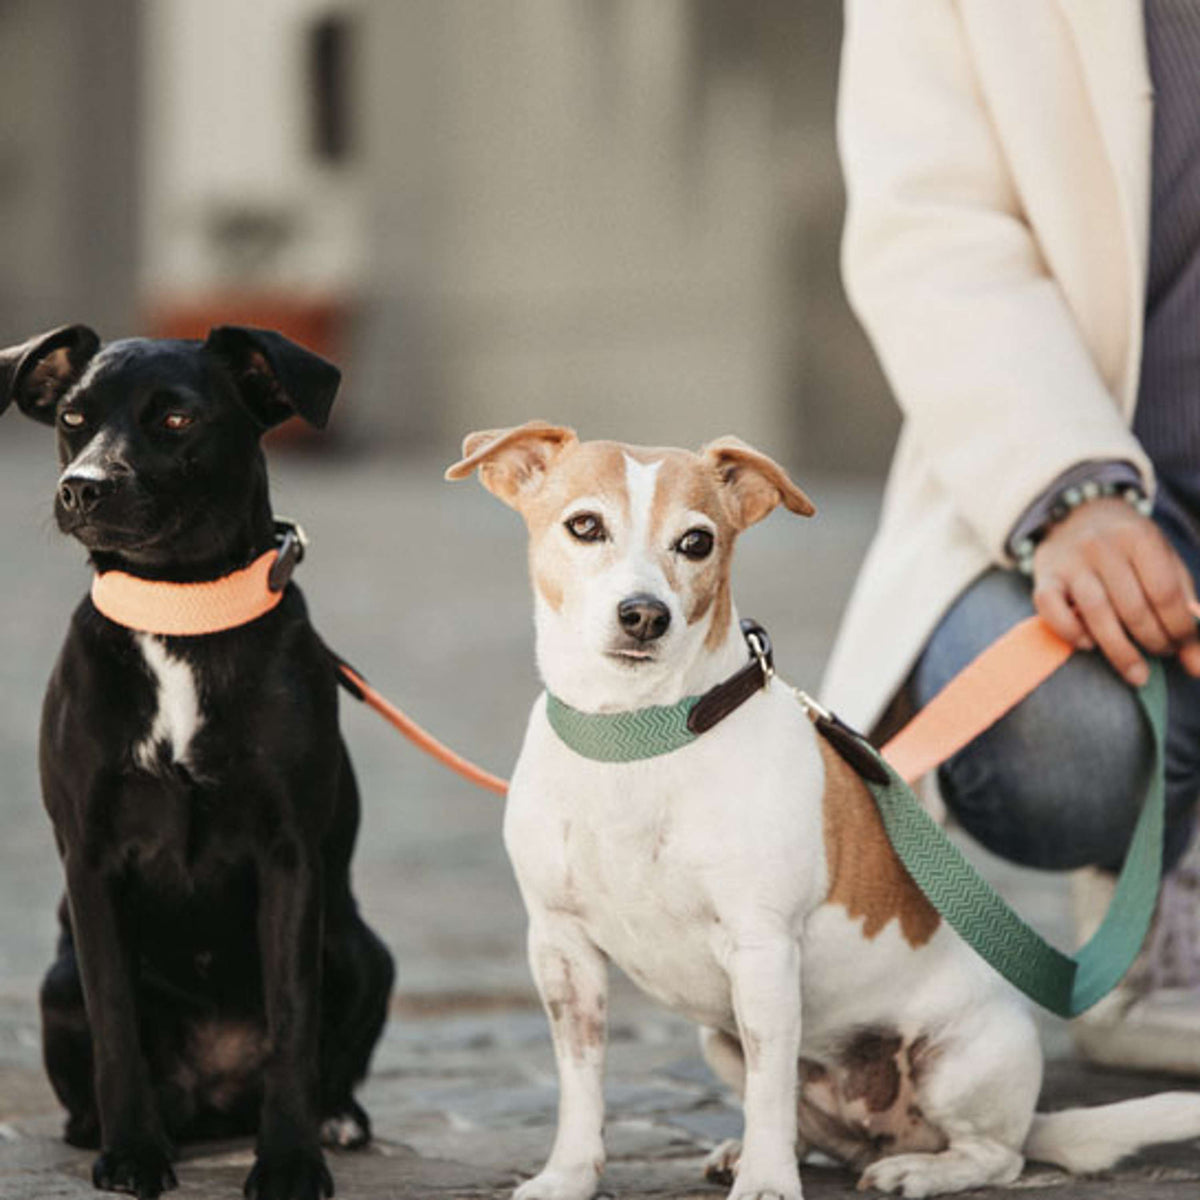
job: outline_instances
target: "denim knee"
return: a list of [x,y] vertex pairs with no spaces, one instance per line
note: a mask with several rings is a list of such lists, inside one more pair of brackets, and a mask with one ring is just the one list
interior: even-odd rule
[[1038,868],[1069,869],[1092,865],[1115,869],[1123,860],[1144,799],[1153,752],[1152,739],[1137,698],[1097,654],[1076,655],[1020,705],[941,767],[938,780],[947,806],[966,831],[992,852],[1019,864]]

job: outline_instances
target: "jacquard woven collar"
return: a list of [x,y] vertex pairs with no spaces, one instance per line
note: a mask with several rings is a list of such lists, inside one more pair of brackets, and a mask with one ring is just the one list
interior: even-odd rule
[[547,718],[561,741],[581,756],[601,762],[630,762],[655,757],[684,747],[723,719],[767,684],[774,672],[771,643],[764,629],[751,620],[742,620],[741,628],[750,652],[750,661],[740,671],[701,695],[687,696],[671,706],[654,706],[612,713],[588,713],[571,707],[548,691],[547,696]]
[[118,570],[95,574],[90,595],[97,610],[111,621],[138,632],[169,636],[195,637],[217,633],[245,625],[273,610],[280,602],[295,565],[302,559],[307,540],[299,525],[277,520],[274,527],[278,544],[246,567],[216,580],[194,583],[175,583],[142,579]]

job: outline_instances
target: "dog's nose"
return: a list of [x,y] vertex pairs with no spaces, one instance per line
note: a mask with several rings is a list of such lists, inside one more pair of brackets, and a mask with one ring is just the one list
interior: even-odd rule
[[619,623],[625,632],[639,641],[645,642],[660,638],[667,630],[670,623],[670,611],[663,602],[648,594],[636,594],[620,601],[617,609]]
[[117,480],[111,477],[100,477],[71,476],[61,480],[59,484],[59,499],[64,509],[72,512],[87,513],[93,510],[103,497],[116,490]]

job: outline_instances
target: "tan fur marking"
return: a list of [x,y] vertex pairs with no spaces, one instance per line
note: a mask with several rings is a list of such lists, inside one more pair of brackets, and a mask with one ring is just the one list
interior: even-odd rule
[[859,1169],[889,1154],[941,1151],[949,1144],[943,1132],[927,1120],[918,1100],[918,1081],[911,1068],[917,1043],[926,1044],[924,1036],[906,1047],[896,1030],[866,1029],[858,1031],[824,1063],[801,1058],[798,1065],[799,1077],[798,1127],[801,1139]]
[[716,542],[712,555],[701,563],[688,563],[669,553],[663,566],[670,585],[683,599],[684,616],[688,625],[694,625],[712,612],[712,619],[705,640],[705,649],[712,650],[721,644],[727,635],[732,610],[729,580],[732,552],[737,533],[720,495],[717,480],[710,465],[691,453],[676,450],[654,452],[660,464],[650,519],[651,536],[665,551],[673,537],[685,531],[682,515],[691,512],[701,513],[715,525]]
[[843,905],[852,920],[863,919],[863,935],[873,939],[892,919],[898,920],[903,937],[914,949],[928,942],[940,925],[939,915],[906,872],[889,841],[874,803],[862,780],[818,734],[817,739],[825,770],[824,835],[829,877],[828,903]]

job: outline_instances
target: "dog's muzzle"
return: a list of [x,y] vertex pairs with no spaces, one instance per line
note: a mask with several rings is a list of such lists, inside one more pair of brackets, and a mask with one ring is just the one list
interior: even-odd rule
[[58,499],[61,506],[66,512],[83,516],[90,514],[106,497],[116,492],[121,484],[124,472],[111,473],[101,476],[85,475],[69,476],[60,480],[58,491]]
[[617,606],[617,618],[622,631],[639,643],[653,641],[663,636],[669,627],[671,618],[670,611],[666,604],[651,595],[643,593],[624,598]]

